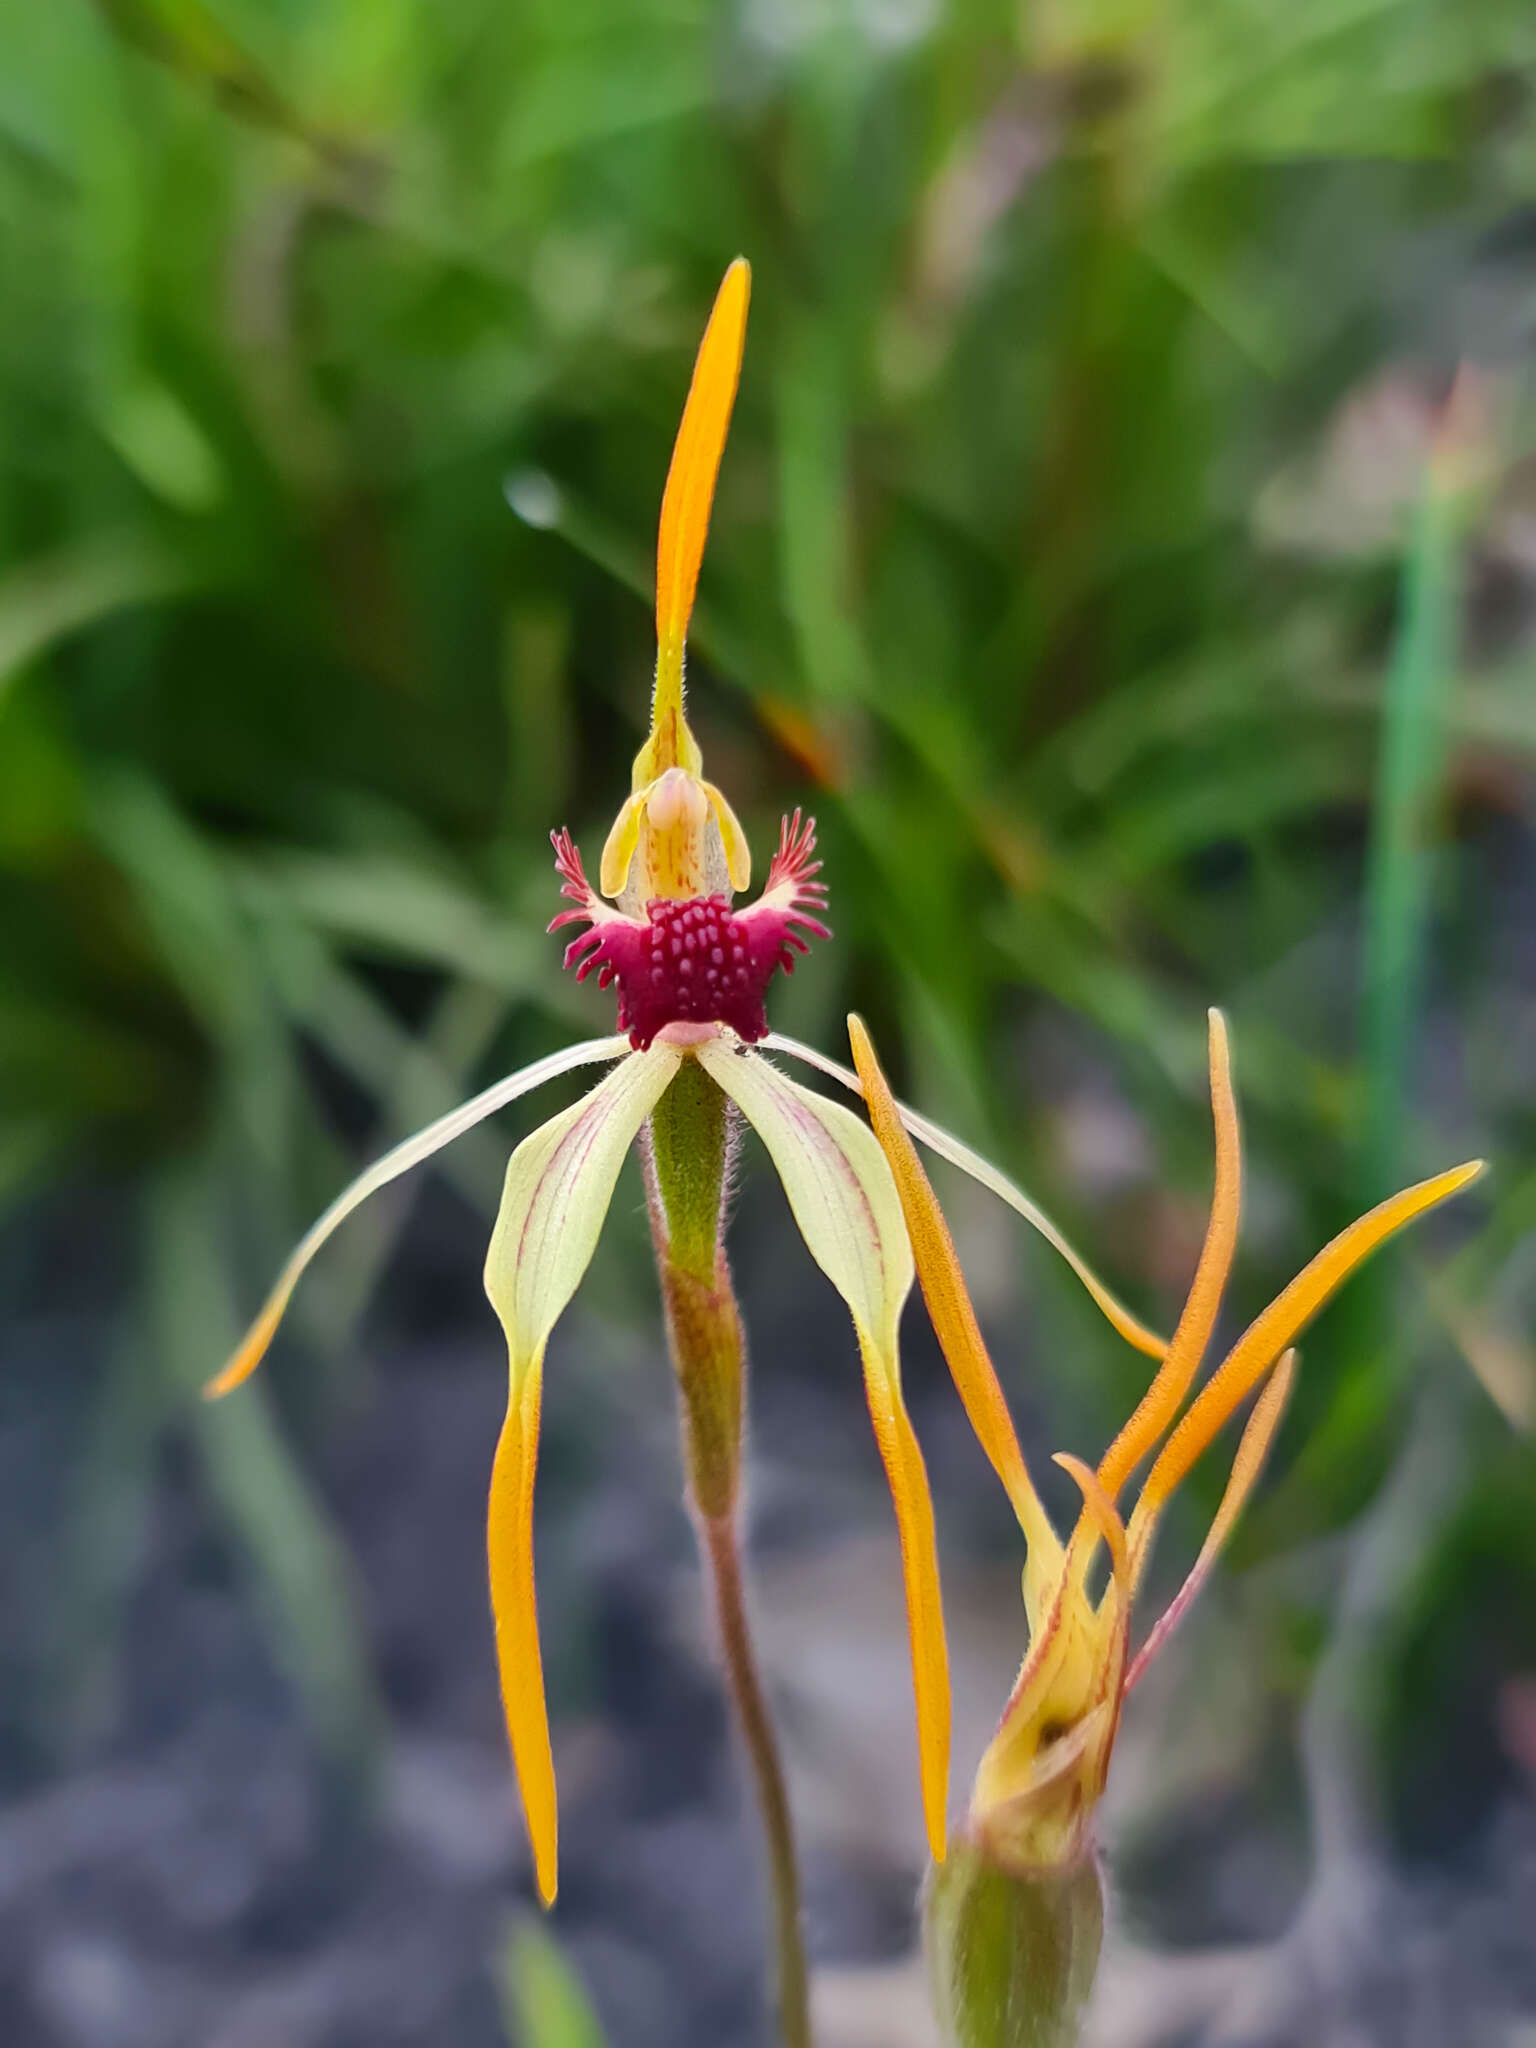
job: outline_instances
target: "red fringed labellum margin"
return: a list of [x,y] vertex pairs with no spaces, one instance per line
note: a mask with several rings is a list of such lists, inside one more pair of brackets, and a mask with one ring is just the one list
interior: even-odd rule
[[776,968],[792,971],[797,953],[808,951],[808,937],[828,938],[831,932],[816,914],[825,906],[826,888],[814,880],[821,864],[814,860],[815,822],[797,813],[782,825],[780,841],[760,900],[738,913],[725,894],[649,902],[641,919],[626,916],[605,903],[587,883],[579,852],[567,831],[551,835],[563,894],[577,906],[556,916],[549,929],[580,921],[589,927],[568,945],[564,963],[581,981],[596,968],[600,988],[618,984],[618,1025],[636,1049],[646,1049],[666,1026],[675,1023],[721,1023],[749,1043],[767,1036],[765,993]]

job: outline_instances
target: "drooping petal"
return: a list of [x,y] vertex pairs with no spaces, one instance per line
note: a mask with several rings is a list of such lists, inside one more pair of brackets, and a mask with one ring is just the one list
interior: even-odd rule
[[263,1307],[227,1364],[203,1391],[206,1399],[222,1398],[245,1380],[260,1364],[301,1275],[328,1237],[366,1198],[449,1143],[491,1114],[551,1079],[579,1067],[615,1060],[630,1049],[624,1037],[613,1037],[568,1047],[509,1075],[391,1149],[354,1180],[310,1228],[288,1260]]
[[[726,271],[701,343],[665,489],[658,536],[656,611],[658,655],[652,732],[661,737],[669,720],[681,726],[683,653],[709,521],[715,485],[738,385],[750,291],[750,268],[744,259],[736,258]],[[656,768],[694,763],[658,760]]]
[[872,1127],[894,1176],[915,1258],[918,1277],[931,1320],[973,1430],[1009,1495],[1028,1545],[1032,1582],[1037,1585],[1060,1571],[1062,1548],[1035,1491],[997,1376],[977,1320],[948,1225],[908,1135],[862,1020],[852,1015],[848,1025],[856,1065]]
[[1198,1368],[1213,1331],[1237,1241],[1241,1198],[1241,1139],[1231,1074],[1228,1037],[1222,1012],[1213,1008],[1208,1012],[1210,1080],[1215,1136],[1215,1179],[1207,1231],[1190,1291],[1164,1360],[1145,1396],[1100,1463],[1098,1479],[1113,1500],[1133,1469],[1154,1446],[1171,1423]]
[[680,1052],[667,1045],[630,1057],[584,1098],[524,1140],[511,1157],[485,1268],[485,1288],[506,1334],[509,1358],[509,1405],[493,1465],[487,1532],[490,1581],[505,1718],[527,1818],[540,1894],[547,1904],[555,1895],[557,1858],[556,1802],[538,1635],[531,1538],[543,1357],[548,1338],[591,1259],[624,1157],[681,1062]]
[[699,1048],[697,1059],[758,1132],[773,1162],[806,1245],[851,1311],[860,1350],[869,1408],[894,1501],[901,1544],[910,1630],[924,1810],[930,1850],[938,1862],[946,1847],[950,1691],[932,1509],[924,1463],[901,1395],[898,1322],[915,1273],[897,1188],[876,1139],[851,1112],[789,1081],[767,1062],[716,1040]]
[[[1034,1202],[984,1158],[943,1129],[899,1101],[896,1108],[904,1125],[920,1143],[979,1182],[1024,1218],[1065,1260],[1106,1318],[1124,1339],[1147,1356],[1162,1360],[1168,1343],[1142,1323],[1098,1277]],[[856,1073],[809,1046],[773,1032],[762,1043],[765,1051],[778,1051],[818,1069],[857,1095],[863,1092]]]
[[[1182,1586],[1151,1631],[1132,1664],[1126,1682],[1126,1692],[1134,1688],[1198,1594],[1226,1542],[1260,1474],[1283,1416],[1294,1380],[1297,1353],[1293,1347],[1283,1354],[1263,1389],[1245,1428],[1227,1485],[1200,1552]],[[1132,1582],[1139,1581],[1154,1524],[1148,1522],[1138,1532],[1138,1551],[1131,1561]]]
[[1276,1359],[1349,1276],[1379,1246],[1414,1219],[1459,1192],[1484,1171],[1483,1161],[1473,1161],[1424,1181],[1384,1201],[1335,1237],[1255,1320],[1193,1402],[1153,1464],[1130,1524],[1134,1553],[1144,1524],[1156,1514],[1202,1453]]

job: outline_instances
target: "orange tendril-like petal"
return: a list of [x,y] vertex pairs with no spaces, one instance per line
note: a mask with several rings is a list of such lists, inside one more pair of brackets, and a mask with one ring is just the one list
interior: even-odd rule
[[[738,257],[725,273],[700,347],[665,489],[658,536],[656,607],[658,654],[652,721],[653,736],[665,751],[669,723],[675,733],[682,721],[684,648],[711,511],[713,496],[738,384],[750,292],[750,267]],[[653,764],[659,769],[674,764],[676,753]]]
[[1228,1033],[1220,1010],[1208,1012],[1210,1084],[1215,1134],[1215,1178],[1207,1232],[1190,1291],[1163,1363],[1148,1390],[1100,1463],[1098,1479],[1112,1500],[1118,1494],[1133,1468],[1148,1454],[1172,1422],[1198,1368],[1213,1331],[1236,1247],[1241,1203],[1241,1152],[1240,1129],[1232,1081]]
[[[1297,1354],[1294,1348],[1286,1350],[1265,1384],[1245,1427],[1226,1488],[1195,1563],[1181,1587],[1150,1632],[1130,1668],[1125,1687],[1128,1693],[1140,1680],[1202,1588],[1261,1473],[1286,1408],[1295,1377]],[[1131,1564],[1132,1586],[1140,1577],[1151,1535],[1151,1525],[1143,1525]]]
[[[1035,1202],[980,1154],[942,1128],[898,1101],[896,1107],[903,1124],[916,1140],[993,1193],[1038,1232],[1068,1264],[1117,1333],[1144,1354],[1160,1361],[1167,1351],[1167,1341],[1140,1322],[1101,1281]],[[857,1074],[813,1047],[779,1033],[771,1033],[765,1043],[765,1050],[780,1052],[817,1069],[854,1094],[864,1094]]]
[[1133,1554],[1144,1537],[1145,1524],[1156,1517],[1176,1487],[1275,1360],[1348,1277],[1375,1250],[1414,1219],[1453,1196],[1481,1174],[1485,1163],[1475,1160],[1424,1181],[1384,1201],[1335,1237],[1254,1321],[1195,1400],[1159,1454],[1146,1481],[1130,1525]]
[[912,1142],[862,1020],[854,1014],[847,1020],[853,1057],[873,1129],[892,1171],[906,1222],[925,1304],[971,1426],[1008,1494],[1040,1573],[1058,1568],[1061,1548],[1036,1492],[990,1355],[977,1321],[950,1230]]

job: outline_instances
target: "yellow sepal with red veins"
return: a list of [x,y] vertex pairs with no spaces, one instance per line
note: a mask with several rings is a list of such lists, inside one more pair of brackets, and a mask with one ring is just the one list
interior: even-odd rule
[[[1241,1186],[1240,1138],[1225,1020],[1210,1012],[1210,1074],[1216,1145],[1215,1185],[1206,1237],[1183,1313],[1152,1384],[1096,1472],[1062,1455],[1083,1497],[1082,1513],[1065,1547],[1044,1519],[972,1309],[952,1240],[860,1019],[848,1020],[854,1056],[876,1137],[890,1160],[930,1315],[968,1414],[1015,1507],[1030,1553],[1023,1577],[1029,1645],[1017,1682],[975,1777],[968,1826],[1000,1864],[1022,1871],[1060,1868],[1082,1855],[1095,1806],[1104,1788],[1124,1697],[1168,1638],[1211,1569],[1260,1473],[1285,1410],[1296,1367],[1294,1339],[1358,1265],[1388,1237],[1477,1178],[1483,1163],[1470,1162],[1392,1197],[1336,1237],[1251,1325],[1176,1423],[1214,1329],[1237,1240]],[[1131,1609],[1162,1509],[1192,1466],[1255,1388],[1260,1390],[1237,1450],[1226,1489],[1194,1567],[1133,1661],[1129,1657]],[[1127,1525],[1115,1500],[1134,1468],[1162,1442]],[[1089,1576],[1101,1540],[1111,1555],[1108,1582],[1095,1596]]]
[[657,658],[650,733],[634,761],[631,791],[604,845],[599,872],[600,892],[638,909],[655,898],[676,900],[747,888],[751,878],[750,851],[739,821],[719,789],[702,778],[703,756],[685,717],[684,651],[717,478],[738,385],[750,293],[750,266],[738,257],[725,273],[700,347],[664,493],[658,537],[656,600]]

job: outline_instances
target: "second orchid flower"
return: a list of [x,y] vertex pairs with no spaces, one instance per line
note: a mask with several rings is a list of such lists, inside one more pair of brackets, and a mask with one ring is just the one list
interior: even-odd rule
[[[1213,1335],[1236,1245],[1241,1201],[1241,1145],[1225,1020],[1209,1012],[1209,1054],[1216,1160],[1209,1225],[1184,1308],[1152,1384],[1095,1469],[1067,1452],[1056,1455],[1081,1492],[1083,1510],[1064,1544],[1039,1501],[973,1309],[950,1233],[860,1019],[848,1020],[857,1073],[877,1136],[895,1175],[928,1310],[971,1423],[1014,1508],[1027,1548],[1022,1585],[1029,1643],[1016,1683],[975,1776],[967,1839],[1001,1869],[1027,1874],[1066,1869],[1091,1848],[1093,1815],[1104,1790],[1123,1702],[1169,1637],[1209,1574],[1255,1483],[1283,1414],[1296,1370],[1295,1339],[1364,1260],[1404,1226],[1463,1189],[1484,1170],[1477,1160],[1436,1175],[1384,1201],[1328,1243],[1239,1337],[1181,1417],[1180,1413]],[[1257,1392],[1224,1492],[1193,1568],[1134,1656],[1131,1651],[1132,1612],[1162,1514],[1177,1487],[1246,1400]],[[1134,1470],[1156,1451],[1132,1514],[1124,1519],[1117,1499]],[[1101,1542],[1109,1552],[1109,1580],[1095,1597],[1089,1575]]]

